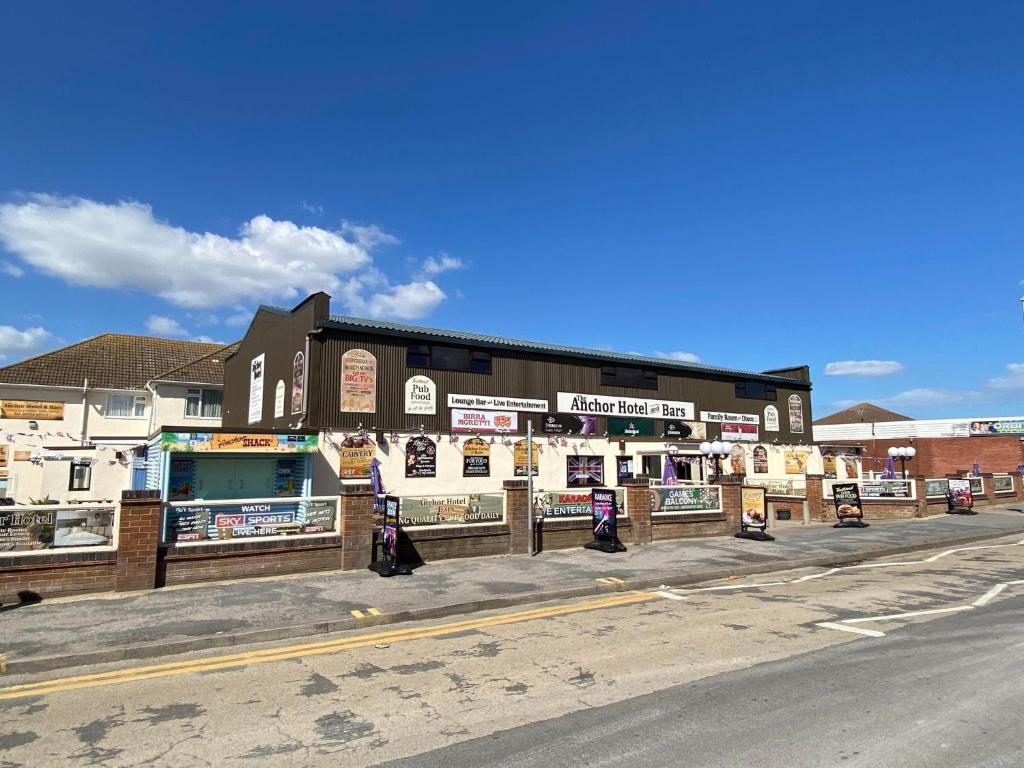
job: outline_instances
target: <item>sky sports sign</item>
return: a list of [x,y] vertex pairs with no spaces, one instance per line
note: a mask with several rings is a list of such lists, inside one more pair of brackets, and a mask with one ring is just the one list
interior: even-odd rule
[[691,420],[694,416],[694,404],[690,402],[657,400],[649,399],[557,392],[557,412],[570,414],[619,417],[641,417]]

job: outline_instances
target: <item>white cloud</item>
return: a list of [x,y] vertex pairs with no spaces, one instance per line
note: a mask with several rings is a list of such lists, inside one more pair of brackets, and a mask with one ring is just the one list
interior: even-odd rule
[[12,277],[19,278],[24,275],[24,270],[20,267],[10,262],[5,261],[0,263],[0,271]]
[[227,343],[213,338],[204,334],[193,337],[193,341],[206,343],[221,344],[225,344]]
[[239,326],[248,325],[251,321],[255,313],[243,309],[241,309],[224,319],[224,324],[231,326]]
[[392,245],[401,243],[398,238],[382,230],[376,225],[358,225],[343,219],[340,225],[341,234],[352,237],[359,246],[369,250],[380,245]]
[[322,205],[312,204],[304,200],[300,204],[301,209],[307,212],[318,216],[323,214],[324,209]]
[[991,389],[1001,390],[1024,389],[1024,363],[1011,363],[1006,366],[1007,375],[990,379],[989,378],[988,385]]
[[184,337],[189,335],[189,332],[175,319],[163,316],[155,315],[150,315],[146,322],[146,328],[148,332],[158,336],[167,337]]
[[902,407],[929,407],[949,404],[963,401],[975,393],[962,391],[925,388],[913,388],[899,393],[890,397],[877,400],[877,403],[885,406]]
[[353,313],[370,318],[391,318],[401,320],[412,320],[420,318],[428,314],[447,297],[444,293],[433,281],[415,281],[400,285],[391,285],[381,273],[372,269],[365,275],[351,279],[342,286],[340,296]]
[[443,253],[436,257],[428,257],[424,262],[422,268],[422,273],[428,277],[432,277],[447,271],[462,269],[466,266],[462,260]]
[[699,356],[693,353],[681,351],[665,352],[658,351],[654,354],[658,357],[671,360],[694,363],[699,362],[700,360]]
[[40,351],[48,345],[57,341],[56,337],[44,328],[37,326],[20,329],[7,325],[0,325],[0,359],[4,359],[11,355],[15,355],[20,358],[25,357]]
[[894,374],[904,370],[904,365],[900,362],[888,360],[846,360],[826,363],[824,373],[829,376],[885,376]]

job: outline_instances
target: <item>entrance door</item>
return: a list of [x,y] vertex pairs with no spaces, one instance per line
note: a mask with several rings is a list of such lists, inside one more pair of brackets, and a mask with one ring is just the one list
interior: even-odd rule
[[236,488],[233,498],[265,498],[273,495],[273,482],[275,470],[275,458],[238,458],[235,463],[235,484]]
[[196,459],[195,478],[195,498],[212,500],[238,498],[235,494],[235,459],[223,458],[202,457]]

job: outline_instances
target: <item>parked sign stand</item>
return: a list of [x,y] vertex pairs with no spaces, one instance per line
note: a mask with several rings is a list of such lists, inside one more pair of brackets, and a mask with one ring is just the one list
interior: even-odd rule
[[973,508],[973,495],[969,479],[955,479],[951,478],[948,482],[948,493],[947,497],[948,507],[948,513],[953,514],[974,515],[978,514]]
[[834,484],[832,489],[838,522],[832,527],[837,528],[865,528],[870,524],[863,522],[863,512],[858,483],[850,483]]
[[759,541],[774,541],[775,537],[766,533],[767,523],[767,512],[766,489],[760,486],[744,486],[741,490],[741,530],[735,534],[735,537]]
[[400,499],[392,496],[385,496],[381,551],[382,556],[381,560],[370,564],[368,568],[382,577],[388,577],[396,575],[412,575],[412,569],[409,565],[399,562]]
[[594,540],[585,544],[585,548],[598,550],[606,553],[625,552],[626,548],[620,541],[617,535],[617,507],[615,493],[612,489],[594,488],[591,492],[592,502],[593,526]]

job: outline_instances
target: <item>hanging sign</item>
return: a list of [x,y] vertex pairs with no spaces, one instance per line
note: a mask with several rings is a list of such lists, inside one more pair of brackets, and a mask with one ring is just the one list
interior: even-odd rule
[[479,438],[470,438],[463,443],[463,454],[464,460],[463,477],[490,477],[490,447],[487,442]]
[[405,384],[405,414],[423,414],[432,415],[436,414],[436,385],[428,376],[418,375],[409,378]]
[[768,453],[766,447],[758,445],[753,450],[753,466],[755,474],[768,474]]
[[341,444],[339,451],[340,458],[339,469],[339,477],[344,478],[369,478],[371,474],[371,465],[375,454],[376,446],[370,438],[356,435],[345,438]]
[[952,478],[948,480],[948,504],[950,509],[969,509],[973,508],[973,495],[970,481],[967,479],[954,479]]
[[862,520],[863,513],[858,484],[854,483],[838,483],[832,485],[833,499],[837,517],[840,523],[850,520]]
[[746,456],[744,446],[736,444],[732,447],[729,458],[731,474],[741,475],[746,473]]
[[804,433],[803,401],[798,395],[793,394],[788,398],[790,431],[793,433]]
[[741,493],[741,527],[744,531],[748,528],[758,528],[763,532],[767,526],[767,515],[766,492],[764,487],[756,486],[743,486]]
[[557,392],[557,412],[584,415],[640,417],[679,419],[694,419],[694,404],[690,402],[657,400],[651,399],[597,395],[589,395],[566,392]]
[[303,351],[296,352],[293,362],[293,377],[291,403],[291,415],[302,413],[304,386],[305,358]]
[[407,478],[436,477],[436,446],[433,440],[425,436],[418,436],[409,439],[406,445],[406,453],[405,474]]
[[64,402],[11,400],[0,400],[0,418],[10,419],[33,420],[39,421],[44,420],[62,420],[64,416]]
[[373,354],[363,349],[353,349],[343,353],[341,361],[340,408],[341,412],[372,413],[376,412],[377,361]]
[[789,450],[784,452],[784,465],[786,474],[804,474],[806,470],[808,456],[809,454],[803,451]]
[[733,441],[742,441],[755,442],[759,440],[758,424],[721,423],[721,432],[722,440]]
[[274,418],[277,419],[284,417],[285,400],[286,394],[285,384],[283,380],[278,380],[275,390],[275,395]]
[[827,479],[833,479],[837,477],[837,469],[836,458],[834,454],[830,452],[827,452],[822,455],[823,467],[823,476]]
[[565,414],[546,413],[543,418],[541,426],[543,432],[549,434],[595,435],[597,430],[597,417],[582,417]]
[[250,378],[248,420],[249,424],[260,422],[262,418],[262,410],[264,383],[265,354],[261,354],[252,359],[250,366]]
[[700,416],[701,421],[716,423],[722,423],[745,424],[758,425],[760,422],[760,417],[755,414],[746,414],[711,411],[701,411]]
[[457,409],[453,408],[451,412],[451,427],[453,432],[508,433],[518,432],[518,413],[514,412]]
[[683,439],[703,440],[707,438],[706,426],[703,422],[683,421],[667,421],[664,426],[664,437],[672,439]]
[[463,408],[535,412],[543,412],[548,410],[548,400],[543,400],[518,397],[453,394],[448,394],[448,407],[453,408]]
[[[516,442],[513,448],[514,468],[514,476],[526,476],[528,467],[527,442],[525,439]],[[539,447],[537,443],[532,443],[532,475],[536,476],[539,472]]]
[[646,436],[653,436],[655,433],[653,420],[641,418],[634,419],[618,418],[608,418],[608,434],[611,436],[625,436],[629,437]]
[[764,408],[765,432],[780,432],[779,412],[775,405],[769,405]]

